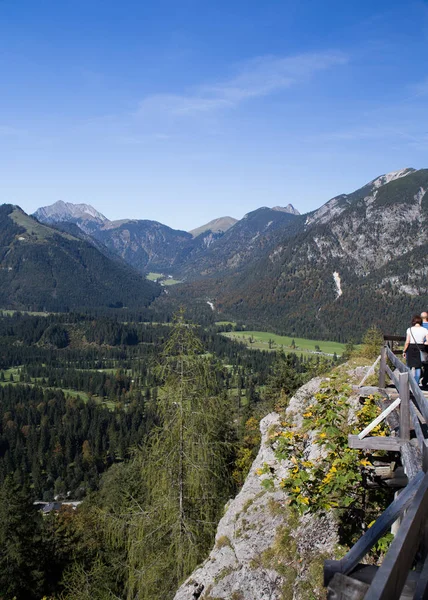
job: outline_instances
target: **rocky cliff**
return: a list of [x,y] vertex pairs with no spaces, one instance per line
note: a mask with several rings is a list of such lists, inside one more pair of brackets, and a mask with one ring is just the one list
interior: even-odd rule
[[[174,600],[294,600],[304,600],[324,598],[325,592],[322,586],[323,561],[340,553],[337,518],[332,510],[320,514],[308,513],[299,516],[298,512],[289,508],[289,499],[279,483],[294,466],[293,459],[279,461],[275,453],[275,440],[285,429],[284,420],[293,421],[296,430],[302,426],[303,415],[316,402],[315,395],[320,391],[326,380],[315,378],[298,390],[291,400],[284,416],[274,413],[267,415],[261,422],[262,441],[258,455],[240,492],[226,507],[225,513],[218,526],[214,547],[205,563],[194,572],[176,593]],[[321,457],[322,448],[314,442],[317,431],[310,431],[305,442],[305,459],[314,463]],[[366,369],[358,368],[346,374],[349,379],[356,381],[362,377]],[[350,405],[356,407],[358,403],[356,397],[350,397]]]

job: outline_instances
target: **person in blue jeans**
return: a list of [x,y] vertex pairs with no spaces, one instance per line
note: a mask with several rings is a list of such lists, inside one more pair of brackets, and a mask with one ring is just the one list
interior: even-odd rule
[[428,350],[427,340],[428,332],[422,325],[422,319],[420,315],[415,315],[412,319],[412,326],[406,330],[406,340],[403,351],[403,357],[405,357],[407,365],[410,369],[414,369],[414,376],[417,384],[418,384],[421,376],[421,369],[422,365],[421,356],[421,352],[424,352]]

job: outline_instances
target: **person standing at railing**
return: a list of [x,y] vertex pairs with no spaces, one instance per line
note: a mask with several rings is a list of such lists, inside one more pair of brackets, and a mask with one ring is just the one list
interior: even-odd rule
[[414,377],[418,385],[421,375],[421,371],[422,363],[425,359],[428,348],[427,340],[428,332],[422,325],[422,317],[416,314],[412,319],[412,326],[406,330],[406,340],[403,351],[403,357],[405,357],[407,365],[410,369],[414,369]]
[[[422,361],[422,366],[421,387],[426,388],[428,387],[428,362],[426,361]],[[426,329],[427,331],[427,340],[428,338],[428,314],[425,310],[421,313],[422,323],[422,327]]]

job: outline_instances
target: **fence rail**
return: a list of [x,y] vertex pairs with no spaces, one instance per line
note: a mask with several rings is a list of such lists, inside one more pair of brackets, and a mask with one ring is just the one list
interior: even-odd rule
[[[358,435],[349,436],[349,445],[354,448],[394,451],[399,451],[408,482],[392,503],[340,561],[324,561],[324,583],[328,588],[328,598],[332,600],[428,600],[428,438],[428,402],[415,380],[411,371],[396,355],[391,342],[403,342],[404,338],[400,336],[384,336],[385,341],[379,359],[379,388],[388,396],[385,390],[385,384],[388,377],[398,392],[398,398],[387,406],[380,416]],[[377,567],[359,564],[373,546],[401,516],[402,522],[381,565]],[[388,438],[368,435],[378,422],[398,411],[398,425]]]

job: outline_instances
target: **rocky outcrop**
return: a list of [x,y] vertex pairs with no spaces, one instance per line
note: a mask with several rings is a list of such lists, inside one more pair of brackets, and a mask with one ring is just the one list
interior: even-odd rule
[[[274,600],[305,600],[325,597],[322,585],[322,572],[324,559],[335,555],[338,547],[337,523],[331,511],[321,516],[307,513],[300,517],[289,509],[286,495],[277,482],[287,475],[288,470],[293,466],[290,460],[279,461],[274,453],[275,433],[281,431],[283,417],[276,413],[270,413],[261,422],[262,441],[259,452],[241,491],[226,507],[225,513],[218,526],[215,545],[208,558],[188,579],[176,593],[174,600]],[[298,390],[290,401],[285,417],[288,422],[291,418],[297,428],[301,426],[301,416],[314,401],[314,396],[320,389],[322,378],[315,378]],[[307,459],[315,462],[321,451],[319,446],[312,443],[311,433],[307,440]],[[363,371],[359,370],[349,375],[361,379]],[[270,477],[275,471],[275,478]]]

